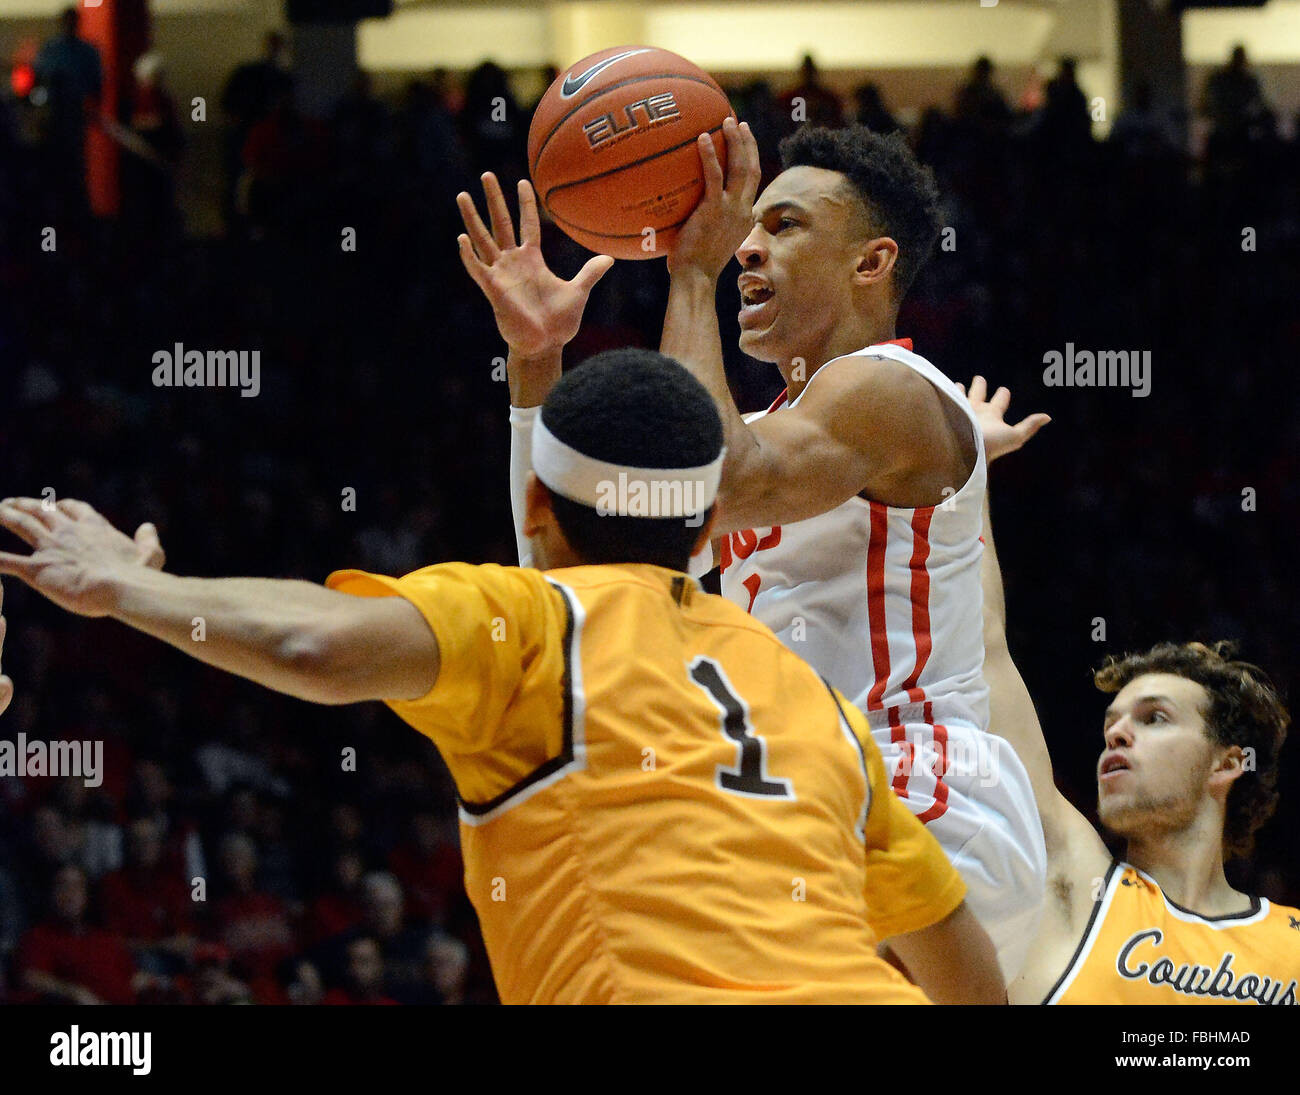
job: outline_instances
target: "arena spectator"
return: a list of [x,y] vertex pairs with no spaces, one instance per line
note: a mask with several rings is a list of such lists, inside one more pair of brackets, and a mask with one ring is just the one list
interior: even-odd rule
[[214,903],[214,941],[223,945],[230,955],[233,973],[247,980],[256,995],[267,993],[276,965],[293,952],[296,943],[288,912],[282,901],[256,887],[257,856],[253,841],[242,833],[230,832],[222,839],[219,858],[223,876],[222,895]]
[[84,871],[70,864],[57,872],[50,891],[50,914],[31,928],[23,937],[16,963],[22,974],[22,986],[35,998],[45,1002],[88,1004],[122,1004],[135,1002],[137,988],[149,980],[138,976],[122,935],[93,926],[87,921],[88,885]]
[[854,92],[856,122],[880,133],[890,133],[902,128],[886,105],[878,85],[869,81],[858,86]]
[[818,66],[810,54],[806,54],[801,62],[799,80],[778,96],[781,112],[784,116],[787,130],[805,122],[810,125],[837,127],[844,125],[844,108],[840,96],[821,82]]
[[463,889],[463,864],[454,832],[454,821],[449,825],[430,812],[419,812],[411,819],[409,839],[393,849],[387,865],[404,889],[411,917],[440,926],[446,923],[450,906]]
[[101,879],[99,891],[99,906],[104,926],[125,938],[139,968],[161,975],[175,974],[192,956],[197,933],[190,890],[180,875],[164,862],[162,840],[156,823],[151,817],[134,819],[127,827],[125,866]]
[[60,15],[60,33],[45,42],[36,56],[34,67],[38,85],[44,90],[48,112],[48,127],[45,135],[48,177],[60,186],[74,212],[80,212],[86,200],[84,153],[87,123],[97,110],[102,89],[103,73],[99,50],[78,35],[79,14],[76,6],[69,6]]
[[365,907],[362,896],[361,882],[364,871],[362,858],[355,849],[345,848],[336,854],[325,890],[317,895],[310,904],[305,919],[302,939],[310,947],[358,927],[365,918]]
[[1259,77],[1251,68],[1245,47],[1239,44],[1233,47],[1228,63],[1210,74],[1205,83],[1200,100],[1200,112],[1210,122],[1212,142],[1224,149],[1235,149],[1247,141],[1261,136],[1266,126],[1270,125],[1273,114],[1263,95]]
[[327,991],[321,1002],[326,1005],[396,1005],[398,1002],[383,994],[385,963],[377,941],[369,936],[361,936],[351,940],[346,947],[346,972],[344,985]]

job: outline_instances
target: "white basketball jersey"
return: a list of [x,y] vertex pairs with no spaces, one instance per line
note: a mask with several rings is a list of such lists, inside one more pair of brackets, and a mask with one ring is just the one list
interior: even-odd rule
[[[982,435],[967,401],[947,377],[911,349],[910,339],[868,346],[858,354],[891,358],[917,371],[959,406],[969,421],[977,443],[977,459],[971,475],[942,504],[914,509],[895,508],[856,497],[817,517],[782,526],[734,532],[722,541],[720,564],[722,593],[760,620],[872,718],[873,726],[915,721],[963,720],[988,730],[988,691],[983,679],[982,596],[980,575],[982,510],[987,470]],[[748,423],[786,408],[785,393],[768,410],[746,417]]]

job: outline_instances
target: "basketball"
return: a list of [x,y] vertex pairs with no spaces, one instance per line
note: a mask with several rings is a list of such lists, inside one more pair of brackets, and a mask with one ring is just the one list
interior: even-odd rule
[[529,171],[541,206],[567,235],[590,250],[622,259],[646,259],[665,256],[677,232],[704,195],[704,175],[695,139],[708,131],[725,170],[726,152],[722,129],[723,119],[735,116],[725,93],[707,73],[678,54],[652,47],[622,46],[602,50],[573,64],[557,78],[539,102],[531,124],[528,145]]

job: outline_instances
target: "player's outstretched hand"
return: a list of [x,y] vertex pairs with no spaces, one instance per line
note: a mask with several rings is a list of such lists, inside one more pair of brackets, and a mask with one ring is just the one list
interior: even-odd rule
[[1045,413],[1033,413],[1013,425],[1004,420],[1011,396],[1007,387],[1000,387],[988,399],[986,382],[981,375],[972,379],[969,392],[960,383],[956,385],[966,396],[980,425],[984,437],[986,458],[989,463],[1006,454],[1018,450],[1052,419]]
[[512,350],[527,358],[560,350],[577,334],[590,291],[615,261],[606,255],[591,258],[571,281],[564,281],[547,267],[540,246],[540,222],[535,195],[528,180],[519,181],[520,230],[518,243],[501,187],[493,172],[482,175],[491,232],[484,224],[469,193],[459,192],[456,201],[468,234],[458,236],[459,253],[466,270],[491,303],[500,333]]
[[[10,705],[14,689],[12,679],[0,672],[0,714]],[[4,616],[0,614],[0,658],[2,658],[4,640],[7,628],[7,624]],[[3,586],[0,584],[0,607],[2,607],[3,599]]]
[[703,134],[696,140],[704,170],[705,192],[699,204],[681,228],[667,256],[669,274],[688,269],[698,269],[716,281],[752,228],[753,205],[761,179],[761,164],[757,142],[747,124],[728,118],[722,123],[727,150],[726,180],[710,134]]
[[20,579],[61,607],[80,615],[95,617],[108,615],[114,609],[114,579],[125,570],[134,567],[162,568],[164,557],[155,527],[150,522],[140,526],[133,539],[115,528],[88,504],[67,498],[51,505],[35,498],[17,498],[0,501],[0,526],[10,531],[34,549],[29,556],[0,551],[0,572]]

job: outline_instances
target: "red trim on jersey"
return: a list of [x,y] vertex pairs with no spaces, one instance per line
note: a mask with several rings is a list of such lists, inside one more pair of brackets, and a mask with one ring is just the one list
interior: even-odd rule
[[891,784],[892,792],[901,798],[908,798],[907,784],[910,777],[914,751],[913,745],[906,740],[904,729],[901,724],[897,707],[891,707],[888,712],[888,716],[892,742],[900,745],[900,759]]
[[[872,345],[886,345],[890,344],[897,345],[909,351],[913,351],[913,341],[909,338],[887,340]],[[786,400],[788,393],[788,388],[783,390],[769,407],[766,413],[770,413],[775,410]]]
[[921,823],[926,824],[943,815],[948,808],[949,787],[943,780],[949,766],[949,759],[947,754],[948,732],[943,725],[934,725],[934,741],[939,751],[939,761],[935,773],[936,783],[933,804],[916,817]]
[[868,710],[878,710],[890,676],[890,662],[885,604],[885,559],[888,530],[888,507],[872,500],[869,504],[870,533],[867,556],[867,592],[871,650],[875,680],[868,694],[866,706]]
[[930,580],[927,564],[930,547],[928,534],[934,511],[933,507],[915,510],[912,521],[913,551],[909,564],[911,579],[912,628],[915,651],[915,662],[913,670],[901,687],[907,691],[909,702],[922,702],[925,698],[924,689],[916,685],[932,651],[932,640],[929,604]]

